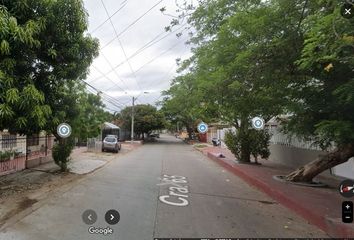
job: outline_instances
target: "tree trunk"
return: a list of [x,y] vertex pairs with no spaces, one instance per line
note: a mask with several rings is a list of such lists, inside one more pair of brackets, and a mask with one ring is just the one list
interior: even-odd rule
[[251,151],[250,146],[249,131],[247,123],[246,124],[247,120],[242,120],[240,126],[239,132],[239,136],[241,143],[240,142],[241,152],[241,159],[239,159],[239,161],[247,163],[248,163],[252,162],[250,160]]
[[249,163],[250,161],[250,157],[251,153],[249,147],[249,145],[247,144],[241,144],[241,157],[240,162],[242,162]]
[[354,156],[354,143],[350,143],[352,144],[347,144],[339,147],[335,150],[323,156],[321,156],[317,159],[299,168],[285,177],[286,180],[296,182],[312,182],[313,178],[324,171],[335,166],[343,163],[347,161]]
[[188,136],[189,140],[192,140],[192,136],[193,130],[192,128],[188,126],[187,128]]

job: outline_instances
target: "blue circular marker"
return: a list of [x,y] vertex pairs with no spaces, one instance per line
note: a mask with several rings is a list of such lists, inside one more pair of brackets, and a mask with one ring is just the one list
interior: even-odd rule
[[199,122],[197,129],[199,133],[203,133],[202,134],[207,132],[208,130],[208,125],[206,123],[202,122],[200,124]]
[[66,123],[64,123],[60,124],[57,128],[57,132],[60,137],[65,138],[69,137],[71,134],[71,129],[70,125]]
[[259,117],[254,117],[252,120],[252,127],[257,130],[260,130],[264,128],[265,123],[263,119]]

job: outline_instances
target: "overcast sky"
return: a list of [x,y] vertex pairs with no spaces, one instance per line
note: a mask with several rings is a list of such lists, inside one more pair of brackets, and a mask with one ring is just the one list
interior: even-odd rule
[[[174,13],[176,8],[174,0],[103,0],[104,6],[100,0],[84,0],[85,7],[89,15],[89,33],[94,37],[98,38],[100,42],[100,55],[94,61],[90,69],[90,73],[86,80],[91,85],[114,98],[122,104],[128,106],[132,105],[132,96],[138,97],[137,104],[142,103],[149,103],[154,105],[161,95],[161,91],[169,88],[170,82],[176,74],[176,58],[187,59],[190,55],[190,46],[185,45],[188,35],[186,30],[181,38],[177,38],[175,33],[170,34],[163,29],[170,24],[171,17],[162,14],[159,9],[166,6],[168,13]],[[165,38],[132,57],[137,51],[150,42],[154,40]],[[119,111],[118,107],[113,105],[107,101],[107,95],[105,95],[105,103],[108,109]],[[157,5],[149,12],[133,25],[128,27],[137,19],[155,5]],[[114,28],[112,26],[105,11],[104,4],[110,16],[115,15],[111,18]],[[116,32],[120,38],[116,38]],[[129,63],[125,60],[129,58]],[[148,91],[148,95],[143,93]],[[101,24],[106,21],[102,26]]]

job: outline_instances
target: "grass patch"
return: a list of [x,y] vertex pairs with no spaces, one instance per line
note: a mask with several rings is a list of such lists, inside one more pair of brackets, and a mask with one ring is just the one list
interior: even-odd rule
[[194,146],[197,148],[203,148],[208,147],[208,145],[202,144],[195,144]]

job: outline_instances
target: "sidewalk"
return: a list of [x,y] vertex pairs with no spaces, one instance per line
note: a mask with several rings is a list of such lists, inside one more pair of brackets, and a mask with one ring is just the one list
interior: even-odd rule
[[[68,166],[70,173],[79,174],[81,175],[90,173],[102,167],[114,158],[118,156],[126,153],[141,145],[135,144],[131,145],[130,143],[123,143],[121,149],[118,154],[109,152],[88,152],[86,147],[75,148],[72,152],[70,156],[71,159]],[[35,170],[47,172],[54,172],[59,170],[59,168],[53,161],[48,163],[40,165],[31,169]]]
[[49,195],[56,193],[59,194],[69,188],[78,181],[84,178],[84,174],[90,173],[103,166],[110,161],[122,155],[124,155],[142,145],[138,144],[122,143],[122,149],[118,154],[114,153],[100,152],[87,152],[87,147],[75,148],[70,156],[72,159],[69,164],[70,171],[66,173],[60,173],[60,168],[52,161],[48,163],[40,165],[36,167],[0,177],[0,231],[10,225],[39,208],[45,201]]
[[[231,152],[225,148],[208,146],[195,148],[200,151],[211,159],[215,161],[235,174],[251,185],[264,192],[277,201],[287,207],[301,216],[310,223],[319,227],[332,237],[354,237],[354,224],[346,224],[342,223],[341,216],[342,202],[347,200],[340,195],[337,189],[339,181],[329,178],[319,178],[320,181],[330,185],[326,188],[319,188],[307,187],[280,182],[273,179],[273,175],[285,175],[293,169],[265,160],[259,161],[262,165],[237,164],[234,160],[235,158]],[[226,158],[218,157],[221,152]]]

